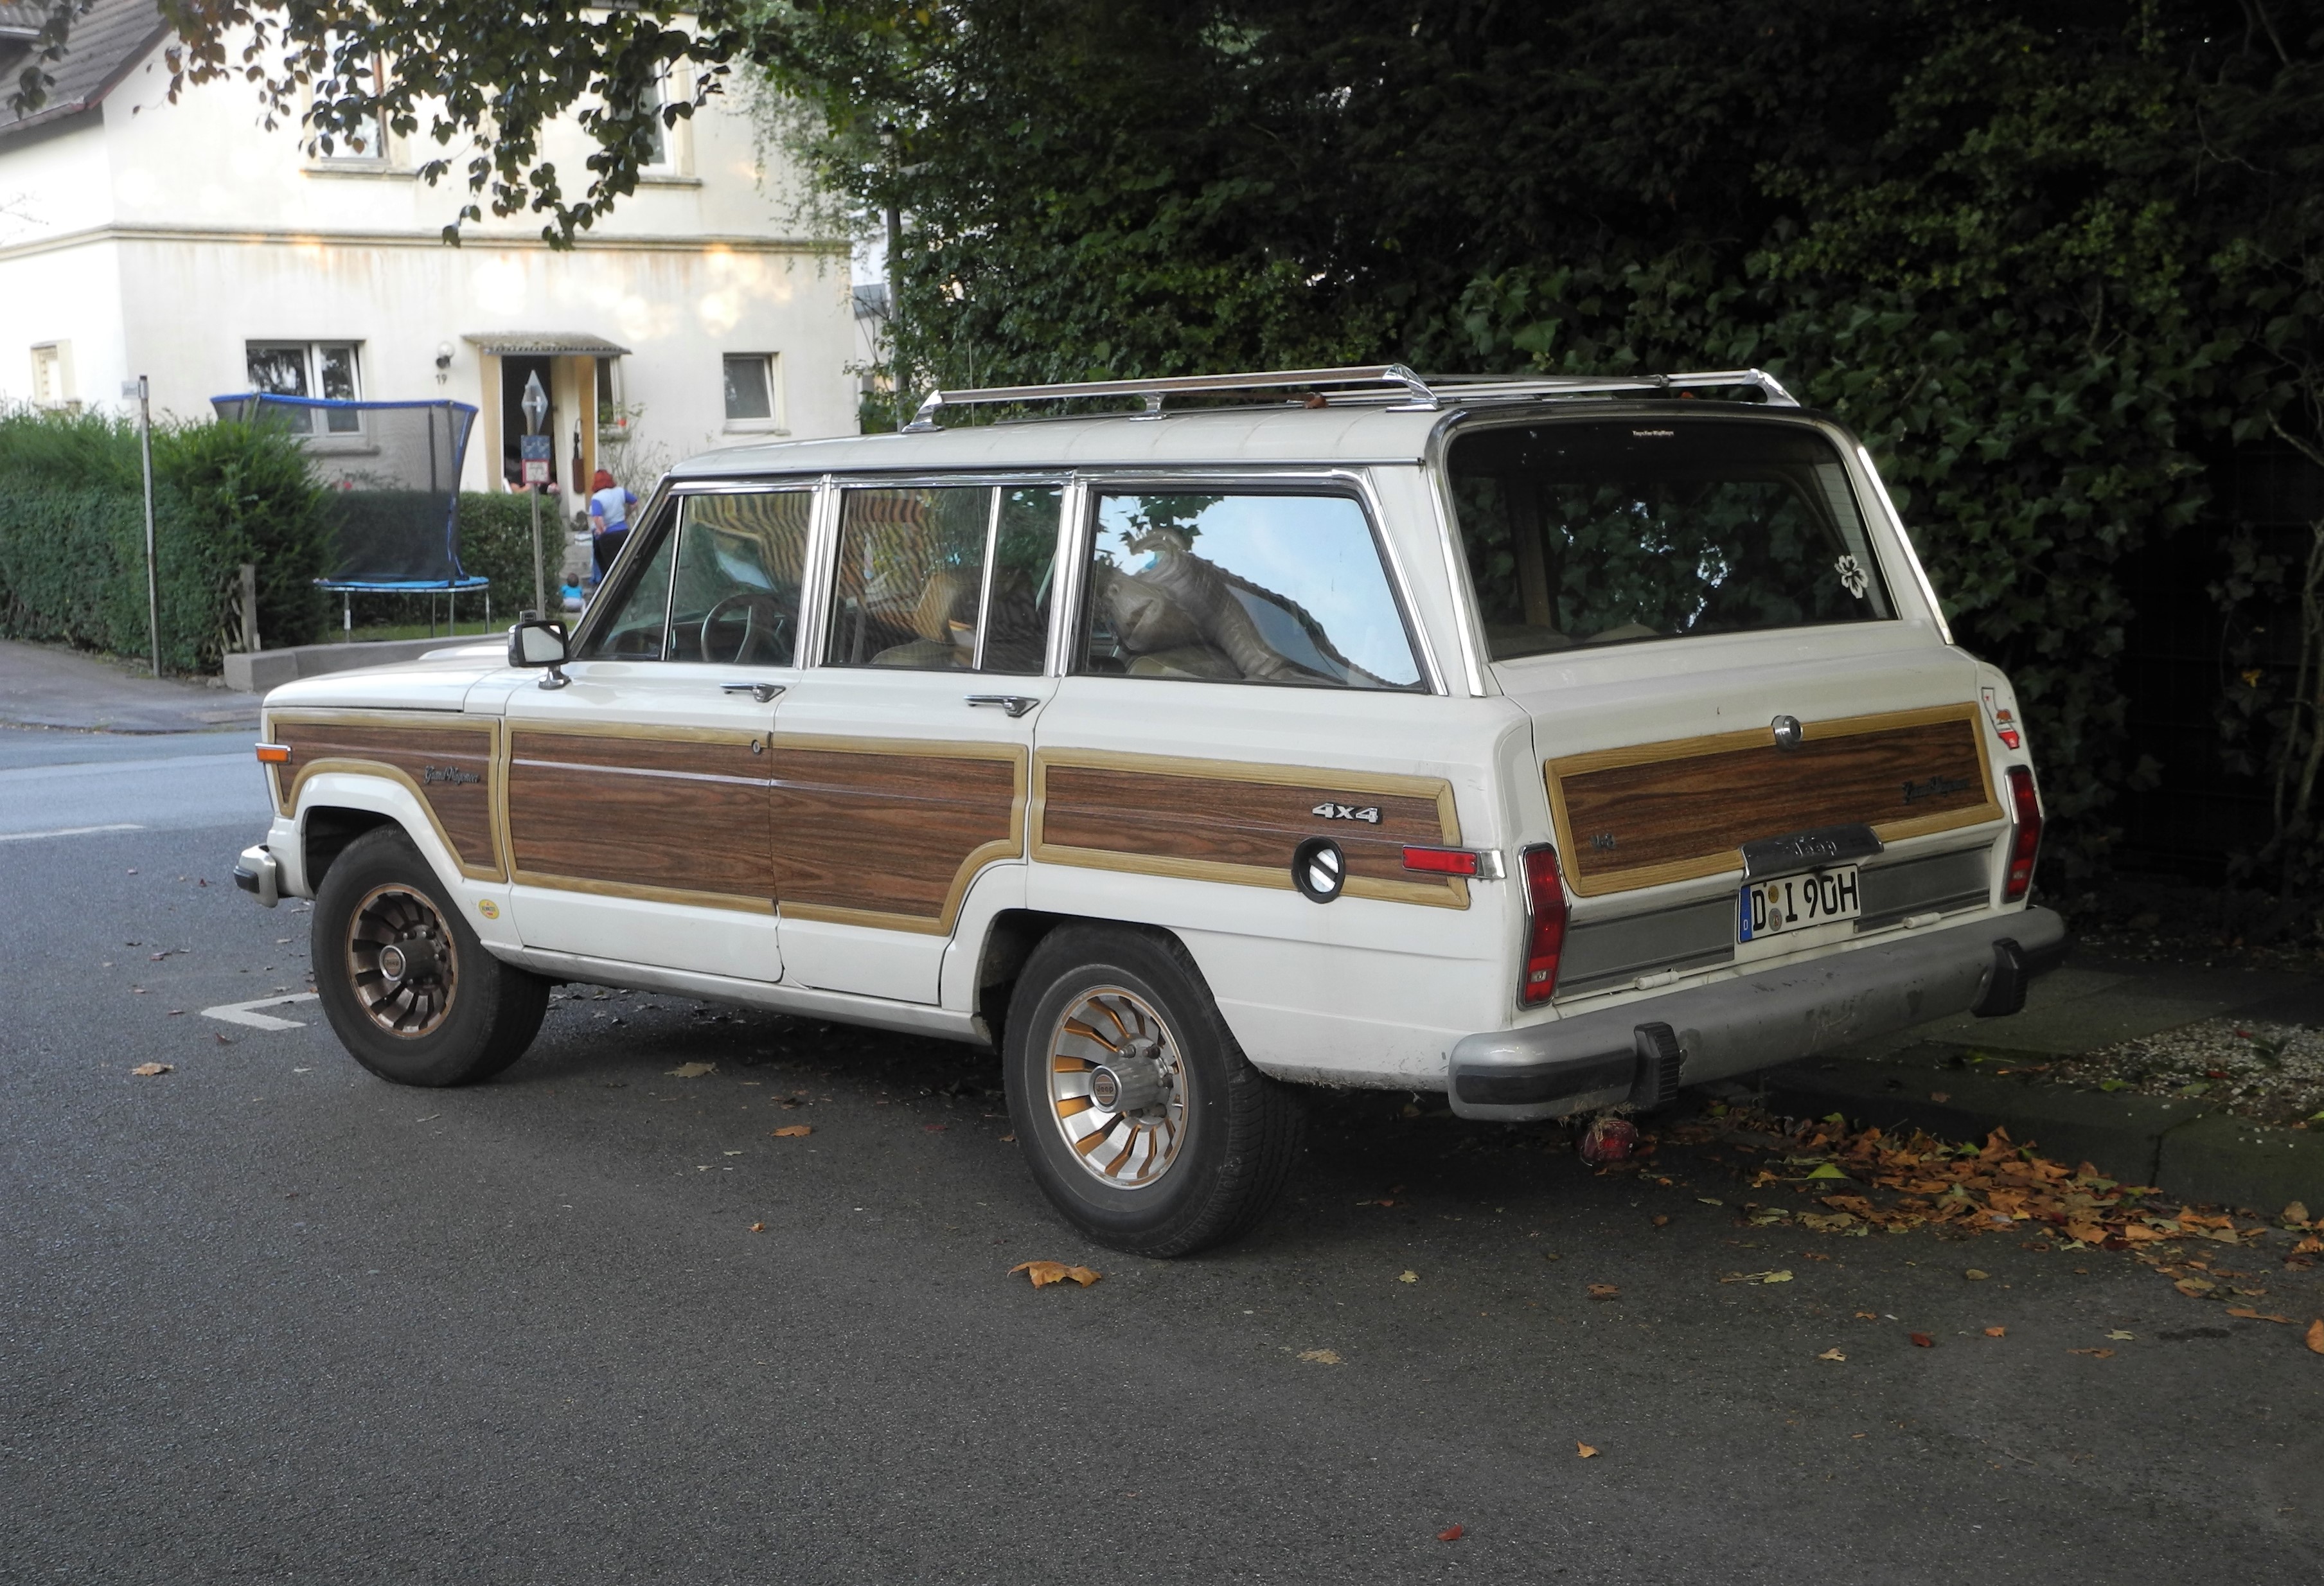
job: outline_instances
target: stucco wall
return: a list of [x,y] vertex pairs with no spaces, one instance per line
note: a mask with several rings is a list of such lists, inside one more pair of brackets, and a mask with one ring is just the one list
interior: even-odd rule
[[[717,101],[674,137],[678,171],[633,195],[569,251],[551,252],[525,217],[471,226],[456,249],[438,235],[466,195],[456,184],[432,189],[410,174],[432,144],[392,139],[385,160],[358,166],[309,159],[295,128],[263,129],[254,96],[244,84],[210,84],[170,105],[158,50],[93,113],[46,135],[0,145],[0,198],[24,192],[29,218],[0,235],[0,397],[28,394],[32,342],[70,337],[79,398],[111,402],[125,376],[150,374],[158,409],[189,416],[207,413],[211,395],[246,388],[246,341],[360,341],[364,396],[390,400],[451,398],[489,407],[493,382],[470,336],[492,332],[586,334],[623,346],[623,400],[639,409],[641,444],[683,457],[734,438],[763,438],[772,423],[730,429],[724,417],[722,354],[779,354],[780,429],[806,438],[854,431],[853,383],[844,367],[856,354],[844,248],[795,237],[787,203],[763,181],[749,123]],[[568,126],[553,135],[549,151],[577,186],[588,143]],[[484,489],[497,475],[483,440],[470,448],[469,484]],[[584,405],[561,391],[559,460]],[[435,357],[447,343],[454,359],[439,383]]]

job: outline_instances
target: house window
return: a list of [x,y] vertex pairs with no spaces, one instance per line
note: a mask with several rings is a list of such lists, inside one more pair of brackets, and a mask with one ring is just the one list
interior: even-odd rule
[[32,346],[32,400],[37,405],[44,407],[61,407],[73,403],[69,343],[57,342]]
[[[355,130],[325,132],[313,128],[315,141],[310,152],[316,160],[327,161],[354,161],[373,164],[383,163],[388,156],[384,121],[376,114],[364,117]],[[367,61],[350,60],[343,64],[344,76],[328,78],[318,84],[318,108],[333,97],[376,93],[384,81],[384,60],[374,56]],[[327,92],[334,86],[341,90],[339,97]]]
[[724,357],[725,415],[730,427],[770,427],[776,421],[777,355],[770,354],[728,354]]
[[[248,377],[253,390],[279,395],[352,401],[360,400],[359,344],[342,342],[319,343],[251,342],[246,346]],[[354,435],[361,433],[360,416],[350,410],[323,410],[321,430],[328,434]],[[293,428],[310,432],[316,428],[310,422],[297,422]]]

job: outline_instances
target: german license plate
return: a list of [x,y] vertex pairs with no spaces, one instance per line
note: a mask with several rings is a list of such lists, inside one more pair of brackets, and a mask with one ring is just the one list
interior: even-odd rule
[[1860,911],[1858,866],[1839,864],[1813,873],[1775,878],[1748,883],[1739,890],[1737,941],[1743,943],[1764,939],[1813,926],[1858,917]]

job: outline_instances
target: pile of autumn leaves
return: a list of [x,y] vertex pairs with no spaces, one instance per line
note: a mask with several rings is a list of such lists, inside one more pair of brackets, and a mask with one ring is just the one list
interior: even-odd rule
[[[2214,1265],[2229,1249],[2249,1249],[2271,1231],[2268,1222],[2182,1205],[2172,1212],[2153,1190],[2109,1179],[2087,1162],[2071,1170],[1995,1130],[1981,1146],[1944,1142],[1924,1133],[1891,1134],[1874,1127],[1852,1131],[1840,1114],[1789,1126],[1754,1110],[1715,1105],[1708,1114],[1671,1130],[1666,1138],[1679,1144],[1727,1143],[1769,1154],[1750,1182],[1754,1190],[1787,1184],[1815,1196],[1827,1212],[1800,1211],[1779,1205],[1746,1204],[1746,1219],[1757,1225],[1795,1223],[1811,1231],[1854,1236],[1931,1227],[1964,1235],[2014,1231],[2053,1248],[2126,1250],[2190,1297],[2225,1302],[2232,1316],[2291,1323],[2293,1319],[2232,1302],[2258,1299],[2267,1291],[2234,1281],[2252,1276]],[[2324,1253],[2324,1220],[2313,1220],[2298,1203],[2284,1208],[2281,1226],[2301,1236],[2283,1260],[2299,1268]],[[2309,1329],[2308,1345],[2324,1354],[2324,1320]],[[2196,1242],[2221,1248],[2190,1256],[2186,1247]],[[1876,1201],[1872,1190],[1894,1192]]]

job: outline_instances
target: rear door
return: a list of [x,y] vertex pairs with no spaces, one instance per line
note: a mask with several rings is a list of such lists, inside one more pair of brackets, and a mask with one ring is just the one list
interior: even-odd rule
[[842,484],[831,503],[836,552],[819,606],[816,661],[780,701],[770,757],[773,868],[787,977],[807,986],[922,1003],[937,1001],[941,967],[972,887],[991,866],[1022,867],[1032,733],[1055,686],[1047,666],[1062,488],[1056,480],[951,478]]

